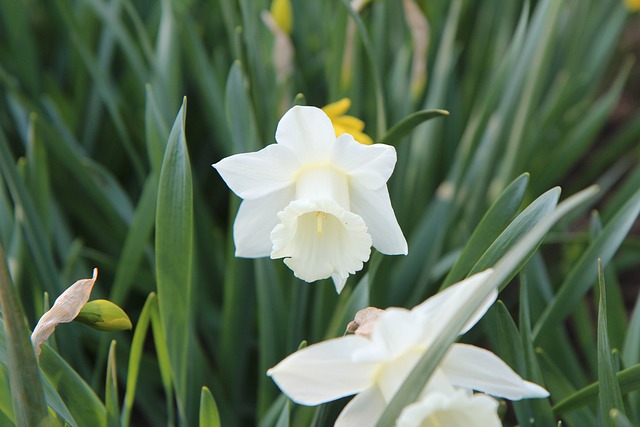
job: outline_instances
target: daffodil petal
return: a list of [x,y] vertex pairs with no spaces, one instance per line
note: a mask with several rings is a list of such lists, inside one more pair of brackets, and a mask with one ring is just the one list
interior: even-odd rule
[[453,427],[498,427],[503,426],[497,413],[498,403],[495,399],[483,394],[471,395],[464,390],[454,390],[449,393],[435,392],[429,393],[421,400],[405,407],[397,421],[396,427],[438,427],[442,426]]
[[329,154],[336,140],[334,129],[329,118],[321,109],[315,107],[299,106],[295,106],[285,113],[278,124],[275,137],[279,145],[284,146],[291,150],[302,164],[313,164],[326,163],[329,159]]
[[335,422],[334,427],[372,426],[375,426],[382,415],[387,403],[377,387],[373,386],[365,390],[353,398],[345,407]]
[[257,152],[237,154],[223,159],[213,166],[220,174],[231,190],[243,199],[256,199],[291,185],[294,183],[295,177],[301,166],[293,152],[285,147],[276,144],[272,144]]
[[452,384],[456,386],[463,387],[483,392],[494,396],[506,398],[512,400],[519,400],[525,398],[539,398],[548,396],[549,392],[540,386],[523,379],[516,373],[503,361],[499,357],[487,350],[467,344],[454,344],[441,363],[440,367]]
[[356,142],[352,136],[348,134],[343,134],[338,138],[331,154],[331,162],[338,168],[348,174],[352,181],[365,188],[372,190],[378,189],[385,185],[394,170],[397,158],[396,152],[394,147],[383,144],[364,145]]
[[398,223],[393,210],[386,185],[376,190],[370,190],[353,181],[350,185],[350,202],[352,212],[363,218],[368,227],[368,231],[372,238],[374,247],[382,253],[389,255],[408,254],[408,248],[407,242]]
[[335,118],[342,115],[348,111],[351,105],[351,100],[345,97],[335,102],[329,104],[321,108],[330,118]]
[[304,405],[316,405],[334,400],[360,392],[370,386],[374,379],[376,364],[356,362],[351,357],[353,352],[368,345],[368,339],[355,335],[348,335],[309,346],[292,354],[270,369],[267,373],[287,396],[295,402]]
[[[471,276],[458,283],[457,283],[434,295],[422,303],[414,307],[412,311],[419,312],[427,316],[437,319],[441,328],[436,331],[431,331],[434,335],[438,334],[440,330],[448,325],[451,319],[460,309],[472,293],[473,288],[479,286],[494,270],[488,269]],[[491,305],[495,302],[498,292],[494,289],[460,332],[460,334],[464,334],[476,324],[484,315]]]
[[299,199],[292,202],[278,215],[280,222],[272,231],[271,236],[273,247],[271,258],[285,258],[284,263],[291,268],[296,276],[308,282],[330,277],[336,274],[343,278],[360,270],[369,258],[372,241],[364,221],[359,216],[340,207],[336,201],[328,199],[318,200]]
[[285,208],[293,198],[295,193],[295,188],[293,185],[276,191],[261,198],[244,200],[240,205],[233,228],[236,251],[235,255],[239,257],[252,258],[265,257],[270,255],[273,245],[270,236],[273,229],[279,222],[277,214]]
[[344,115],[337,117],[333,118],[332,122],[335,128],[339,126],[344,129],[348,133],[352,133],[352,131],[362,131],[365,126],[365,122],[353,116]]

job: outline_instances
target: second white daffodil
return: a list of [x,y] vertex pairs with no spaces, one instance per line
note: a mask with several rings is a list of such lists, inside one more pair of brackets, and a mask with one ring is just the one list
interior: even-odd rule
[[337,138],[330,120],[320,108],[297,106],[289,110],[281,119],[276,130],[276,142],[257,152],[239,154],[228,157],[213,165],[231,189],[243,199],[234,224],[234,239],[236,247],[236,256],[252,258],[269,256],[274,259],[282,258],[296,276],[308,282],[331,277],[338,292],[342,290],[349,275],[361,270],[370,255],[371,245],[384,254],[407,254],[407,245],[392,208],[386,184],[395,166],[396,154],[394,147],[382,144],[367,146],[357,143],[350,134],[343,134]]
[[[386,407],[414,367],[437,337],[447,328],[477,287],[482,286],[491,274],[492,270],[486,270],[448,288],[410,310],[399,308],[390,308],[381,312],[369,310],[361,319],[356,319],[357,324],[363,321],[364,330],[350,325],[356,333],[309,346],[292,354],[267,372],[284,393],[295,402],[304,405],[316,405],[351,395],[357,394],[347,405],[335,422],[337,427],[375,425]],[[495,411],[496,406],[489,400],[471,395],[469,391],[474,390],[513,400],[531,397],[548,397],[548,392],[540,386],[524,380],[498,357],[490,351],[467,344],[452,344],[425,388],[424,399],[439,406],[424,407],[424,400],[407,409],[400,421],[409,426],[417,419],[434,416],[444,419],[460,419],[469,408],[482,407],[484,412]],[[493,291],[459,334],[464,333],[477,322],[496,299],[497,291]],[[466,393],[454,397],[445,388],[462,390]],[[486,425],[496,425],[488,422],[496,416],[485,416]],[[441,393],[448,394],[447,399],[442,399]],[[426,425],[417,421],[415,425]]]

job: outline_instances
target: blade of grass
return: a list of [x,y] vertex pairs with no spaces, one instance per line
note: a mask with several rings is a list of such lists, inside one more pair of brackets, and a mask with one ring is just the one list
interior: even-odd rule
[[120,412],[118,394],[117,376],[116,357],[116,341],[112,340],[110,345],[107,366],[107,373],[105,383],[105,405],[107,412],[107,427],[120,427]]
[[537,322],[533,332],[534,341],[537,341],[547,328],[553,327],[567,316],[590,287],[597,274],[596,259],[601,258],[604,265],[608,263],[624,239],[640,211],[640,189],[627,202],[607,224],[597,239],[592,242],[569,273],[552,301]]
[[13,410],[17,425],[32,426],[43,426],[48,424],[49,416],[45,400],[43,387],[33,347],[29,338],[29,333],[25,323],[22,307],[10,277],[3,248],[0,245],[0,301],[5,333],[7,340],[7,358],[13,405]]
[[606,427],[612,426],[611,420],[607,415],[611,410],[616,409],[620,411],[624,414],[624,407],[620,387],[617,379],[608,336],[606,290],[602,261],[598,258],[598,277],[600,296],[598,315],[598,365],[599,393],[599,405],[601,413],[603,426]]
[[202,387],[201,394],[200,402],[199,419],[199,427],[220,427],[221,424],[218,409],[215,401],[210,391],[207,387]]
[[515,218],[524,197],[529,179],[529,174],[523,174],[511,183],[502,193],[485,214],[469,239],[456,263],[447,276],[440,289],[443,289],[469,275],[472,268],[489,247]]
[[191,310],[192,301],[193,227],[193,207],[191,170],[185,135],[186,98],[177,116],[169,137],[160,175],[156,216],[156,270],[159,308],[166,341],[168,345],[173,380],[182,425],[187,423],[187,376],[189,365],[190,332],[193,314]]

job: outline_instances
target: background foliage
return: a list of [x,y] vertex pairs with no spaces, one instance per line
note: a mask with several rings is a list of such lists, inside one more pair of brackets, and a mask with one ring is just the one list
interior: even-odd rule
[[[635,102],[611,117],[637,66],[619,43],[624,28],[638,23],[619,0],[416,1],[428,21],[428,47],[422,52],[398,1],[373,1],[351,17],[347,1],[293,1],[294,73],[278,81],[273,61],[274,38],[259,16],[271,6],[267,0],[207,1],[57,0],[49,2],[21,1],[0,2],[0,233],[3,301],[20,301],[2,305],[4,332],[0,338],[0,425],[25,422],[23,416],[44,416],[43,401],[31,401],[14,387],[21,381],[43,391],[28,394],[45,397],[55,424],[93,425],[217,425],[218,411],[224,425],[329,425],[342,402],[315,408],[298,407],[284,398],[264,372],[301,345],[340,335],[356,310],[369,305],[411,307],[441,288],[489,266],[502,265],[504,291],[501,300],[466,339],[492,348],[520,374],[549,388],[552,398],[514,403],[505,414],[506,425],[549,425],[559,419],[570,425],[629,425],[640,422],[640,308],[636,298],[640,245],[632,227],[640,210],[639,117]],[[254,150],[273,142],[277,119],[293,103],[321,106],[346,96],[352,99],[351,113],[365,120],[368,135],[396,146],[399,160],[390,183],[392,203],[409,243],[408,257],[383,257],[377,253],[338,297],[330,283],[300,284],[280,261],[235,259],[230,229],[239,203],[210,166],[224,156]],[[36,360],[16,364],[28,332],[56,296],[77,279],[88,276],[95,265],[101,271],[92,298],[107,298],[123,307],[134,321],[134,332],[100,333],[77,324],[61,326],[42,353],[40,382],[32,369]],[[405,122],[407,136],[386,135],[389,128],[421,109],[448,109],[450,116]],[[592,184],[599,185],[563,206],[556,203]],[[424,75],[412,70],[412,62],[426,51]],[[598,281],[598,258],[604,267]]]

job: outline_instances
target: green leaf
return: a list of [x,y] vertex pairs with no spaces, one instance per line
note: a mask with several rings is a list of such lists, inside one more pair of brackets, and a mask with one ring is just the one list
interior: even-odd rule
[[107,412],[107,427],[120,427],[120,414],[118,394],[117,376],[116,357],[116,341],[112,340],[109,350],[109,353],[107,365],[107,373],[105,383],[105,404]]
[[248,91],[248,85],[245,78],[240,61],[235,61],[232,66],[227,79],[225,99],[226,114],[229,127],[234,145],[235,152],[246,152],[258,150],[261,146],[258,134],[255,120],[255,116]]
[[513,181],[502,193],[485,214],[469,239],[456,263],[447,276],[441,287],[443,289],[461,280],[469,274],[472,268],[489,247],[499,236],[512,221],[515,217],[524,197],[529,179],[529,174],[525,173]]
[[624,412],[617,409],[611,409],[609,412],[610,421],[614,427],[633,427],[633,425],[629,419],[625,416]]
[[602,262],[598,259],[598,275],[600,296],[598,316],[598,375],[600,387],[599,388],[599,405],[602,416],[602,422],[605,427],[612,426],[611,419],[606,415],[613,409],[620,410],[624,415],[624,406],[619,384],[617,380],[609,342],[607,326],[607,314],[606,291]]
[[130,425],[131,412],[134,404],[138,378],[140,369],[140,365],[142,358],[144,344],[151,316],[152,304],[157,308],[157,302],[155,293],[150,293],[141,311],[134,333],[129,354],[126,388],[121,416],[121,424],[126,427]]
[[49,416],[45,400],[43,387],[33,347],[29,338],[29,333],[25,323],[22,308],[10,276],[3,248],[0,244],[0,302],[4,324],[4,328],[7,340],[7,358],[13,403],[13,410],[17,426],[47,426],[49,422]]
[[394,145],[398,143],[416,127],[421,124],[431,119],[449,115],[449,112],[445,110],[440,110],[435,109],[431,110],[421,110],[413,113],[405,117],[399,122],[393,126],[389,130],[379,142],[382,143]]
[[[501,301],[497,301],[495,305],[495,310],[497,313],[497,329],[499,356],[513,369],[521,375],[526,375],[525,357],[520,336],[518,329],[508,310]],[[525,401],[520,402],[514,402],[514,408],[519,425],[527,425],[533,417],[530,405]]]
[[212,395],[210,391],[207,387],[202,387],[201,394],[200,402],[199,419],[199,427],[220,427],[221,424],[218,409],[215,400]]
[[40,367],[47,380],[55,390],[65,404],[78,426],[106,426],[106,410],[104,405],[96,395],[89,385],[70,367],[63,358],[44,344],[40,358]]
[[601,257],[603,265],[607,264],[619,247],[640,212],[640,189],[617,213],[607,224],[604,229],[595,240],[591,243],[566,277],[553,300],[544,311],[534,328],[533,336],[536,342],[546,329],[554,326],[565,318],[573,309],[590,287],[597,274],[597,259]]
[[21,207],[25,217],[23,224],[25,237],[29,248],[36,272],[44,288],[51,294],[58,295],[62,289],[53,258],[46,241],[44,228],[37,214],[35,204],[29,194],[24,182],[18,173],[15,165],[12,161],[13,157],[9,149],[8,141],[0,128],[0,171],[8,187],[15,204]]
[[174,384],[181,419],[186,422],[187,377],[189,356],[191,323],[193,314],[191,310],[192,298],[193,203],[191,170],[184,129],[186,114],[186,97],[171,130],[162,166],[159,185],[156,218],[156,269],[159,307],[165,338],[168,346]]
[[[553,408],[554,413],[559,414],[567,413],[583,406],[596,404],[600,388],[599,382],[595,382],[579,390],[575,393],[557,403]],[[624,395],[631,391],[640,389],[640,363],[631,367],[618,372],[615,375],[620,388],[620,392]]]
[[[540,222],[555,209],[560,195],[560,189],[556,187],[544,193],[535,200],[519,215],[513,220],[484,253],[468,274],[473,274],[483,270],[492,266],[512,247],[537,224]],[[531,253],[520,261],[520,268],[524,265],[530,256],[540,243],[531,249]],[[507,281],[512,278],[510,276]],[[506,286],[506,282],[502,285]]]
[[[541,367],[544,374],[546,385],[555,401],[561,400],[571,395],[575,394],[576,390],[574,386],[566,375],[565,372],[556,365],[557,356],[552,357],[538,347],[537,352]],[[597,422],[597,418],[590,408],[583,407],[563,414],[563,418],[571,425],[582,426],[595,425]]]

